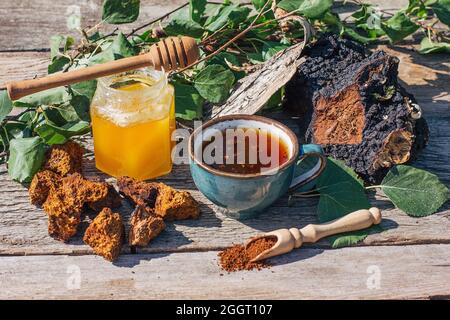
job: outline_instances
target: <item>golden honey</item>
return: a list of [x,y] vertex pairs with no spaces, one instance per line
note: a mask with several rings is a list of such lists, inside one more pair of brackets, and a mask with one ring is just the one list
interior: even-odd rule
[[129,176],[141,180],[153,178],[169,173],[172,169],[171,150],[171,135],[175,127],[174,90],[172,86],[168,84],[166,74],[162,72],[153,70],[141,70],[128,74],[100,79],[96,93],[91,106],[91,116],[96,164],[98,169],[112,176]]

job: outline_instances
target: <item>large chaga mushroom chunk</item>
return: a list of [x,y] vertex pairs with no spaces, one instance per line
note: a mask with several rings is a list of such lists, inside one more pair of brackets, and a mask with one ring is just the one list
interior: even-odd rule
[[408,94],[399,84],[397,78],[399,60],[381,51],[370,53],[361,45],[349,40],[339,38],[335,34],[322,38],[306,50],[307,59],[299,68],[297,73],[286,87],[287,106],[300,116],[301,133],[307,142],[321,144],[326,154],[341,160],[351,167],[365,180],[370,183],[378,183],[393,165],[407,162],[415,157],[420,149],[424,148],[428,139],[428,128],[412,95]]
[[130,246],[147,246],[149,242],[160,234],[165,228],[165,224],[162,218],[156,215],[153,209],[140,205],[136,207],[136,208],[132,215],[130,223],[131,225],[129,233],[129,242]]
[[109,261],[114,261],[119,256],[124,238],[124,228],[120,214],[114,213],[108,208],[104,208],[91,223],[87,229],[83,238],[83,241],[91,247],[97,255],[99,255]]

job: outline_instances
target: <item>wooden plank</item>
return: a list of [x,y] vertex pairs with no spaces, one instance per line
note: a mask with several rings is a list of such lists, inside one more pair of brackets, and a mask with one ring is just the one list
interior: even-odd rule
[[[223,216],[212,203],[205,198],[196,188],[190,176],[188,165],[175,166],[171,174],[159,179],[174,187],[189,190],[201,204],[202,216],[199,220],[169,223],[167,230],[148,247],[139,250],[139,252],[161,252],[211,250],[226,247],[232,243],[241,242],[259,232],[278,228],[293,227],[301,227],[307,224],[316,222],[316,213],[317,199],[294,198],[290,202],[287,197],[283,197],[258,218],[240,222]],[[47,234],[47,219],[43,211],[29,204],[28,195],[25,187],[8,179],[4,165],[0,171],[0,254],[9,255],[91,253],[90,248],[84,245],[81,239],[89,220],[85,220],[80,229],[79,235],[71,240],[69,244],[64,244],[51,239]],[[373,205],[382,208],[385,219],[382,224],[388,230],[383,233],[369,236],[364,243],[372,245],[393,244],[450,243],[450,204],[446,204],[438,214],[420,219],[412,218],[395,208],[379,193],[372,201]],[[417,165],[437,173],[446,184],[450,186],[450,164],[445,160],[448,152],[449,131],[434,129],[447,126],[449,121],[436,119],[432,126],[432,139],[429,147]],[[90,152],[85,163],[85,172],[87,176],[107,177],[97,171]],[[133,208],[126,201],[120,211],[127,223]],[[323,241],[317,245],[321,247],[328,245]],[[124,247],[124,252],[130,252],[128,247]]]
[[[316,199],[297,199],[292,202],[293,206],[288,208],[288,199],[284,196],[260,219],[242,223],[214,215],[214,206],[200,195],[193,184],[187,166],[180,166],[170,175],[162,179],[175,187],[191,190],[202,204],[203,218],[197,221],[190,221],[169,225],[168,230],[149,247],[142,250],[153,252],[189,250],[207,250],[224,247],[233,242],[241,241],[259,231],[267,230],[267,226],[282,227],[291,227],[294,220],[298,227],[315,221]],[[423,56],[410,51],[405,47],[390,47],[382,46],[381,48],[400,58],[400,77],[409,90],[416,95],[427,117],[431,130],[430,144],[414,165],[435,172],[448,186],[450,182],[450,164],[448,160],[448,153],[450,134],[447,128],[450,121],[450,109],[448,87],[450,76],[448,59],[442,55]],[[80,236],[67,245],[61,244],[48,237],[46,233],[46,218],[41,210],[29,205],[25,188],[9,180],[4,167],[0,167],[0,211],[2,223],[0,227],[0,253],[7,254],[78,253],[86,253],[91,251],[81,243]],[[387,227],[399,224],[399,226],[379,235],[369,236],[365,244],[396,244],[413,243],[448,242],[448,204],[438,215],[421,219],[412,219],[389,206],[387,202],[378,197],[373,203],[387,209],[386,216],[391,222],[384,222]],[[45,74],[46,70],[48,53],[23,52],[19,53],[0,53],[0,83],[9,80],[27,78]],[[296,120],[283,113],[268,115],[280,118],[296,131]],[[87,174],[99,175],[94,166],[91,156],[86,167]],[[125,206],[122,211],[126,220],[131,210],[130,206]]]
[[[208,250],[225,247],[234,242],[239,242],[259,231],[267,231],[268,226],[275,227],[290,227],[294,225],[302,226],[315,221],[316,199],[296,199],[288,207],[288,199],[283,197],[259,219],[245,222],[240,222],[216,216],[214,212],[215,207],[197,191],[190,177],[188,166],[177,166],[173,173],[162,180],[175,187],[191,190],[202,205],[203,217],[197,221],[190,221],[169,225],[167,230],[149,247],[141,250],[145,252],[159,252],[191,250]],[[398,47],[387,49],[402,60],[400,67],[400,76],[407,85],[413,85],[409,89],[417,96],[429,123],[431,131],[430,143],[414,165],[434,172],[448,185],[450,185],[450,164],[448,160],[450,133],[447,129],[450,121],[450,109],[448,88],[447,84],[450,80],[448,69],[449,63],[443,56],[421,56],[415,53],[408,54]],[[29,205],[26,189],[22,186],[9,180],[4,167],[0,167],[0,173],[0,254],[89,253],[90,249],[82,244],[80,235],[67,245],[62,244],[48,237],[46,229],[46,218],[42,211]],[[385,216],[391,220],[383,223],[389,230],[381,234],[368,237],[364,244],[393,244],[449,242],[449,206],[444,207],[440,213],[431,217],[416,219],[408,217],[379,197],[373,203],[387,209]],[[45,73],[47,53],[4,53],[0,53],[0,82],[10,79],[31,78],[35,75]],[[296,131],[297,120],[284,113],[268,115],[283,121]],[[88,175],[99,175],[90,154],[85,168]],[[128,205],[121,209],[126,221],[132,209]],[[391,228],[396,224],[400,225],[396,228]],[[413,83],[421,84],[414,87]],[[125,247],[124,252],[130,250]],[[422,64],[417,66],[416,61]],[[87,227],[85,222],[82,227]]]
[[113,265],[97,256],[56,256],[0,257],[0,299],[196,299],[403,299],[407,298],[428,299],[450,297],[450,245],[422,245],[415,246],[346,248],[335,250],[301,248],[287,255],[272,259],[274,266],[269,269],[228,274],[221,271],[217,264],[217,252],[132,255],[123,255]]
[[0,68],[1,72],[0,77],[0,84],[3,84],[9,81],[13,81],[27,79],[32,79],[36,77],[41,77],[47,75],[47,68],[50,62],[50,52],[9,52],[7,53],[0,53]]
[[[73,28],[74,21],[79,19],[83,28],[94,26],[101,21],[102,4],[103,0],[83,0],[79,1],[65,0],[52,1],[50,0],[22,0],[18,1],[0,1],[0,29],[2,33],[0,40],[0,51],[34,50],[45,48],[49,48],[49,40],[52,35],[58,34],[71,35],[80,39],[80,32]],[[143,24],[172,10],[185,2],[184,0],[161,0],[157,1],[151,0],[143,0],[141,3],[141,10],[139,18],[135,23],[120,26],[120,30],[124,32],[129,32],[132,28]],[[109,32],[116,27],[106,24],[101,27],[105,32]]]

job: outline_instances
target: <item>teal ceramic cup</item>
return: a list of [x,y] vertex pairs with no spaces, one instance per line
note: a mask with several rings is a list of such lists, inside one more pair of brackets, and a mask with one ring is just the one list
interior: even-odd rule
[[[321,147],[313,144],[299,146],[297,138],[293,132],[286,126],[272,119],[253,115],[230,115],[210,120],[194,130],[189,139],[189,151],[191,175],[198,189],[211,201],[222,209],[225,214],[236,219],[245,219],[254,217],[260,213],[288,191],[300,188],[304,191],[310,190],[315,184],[315,180],[325,168],[326,160],[322,153]],[[280,138],[288,150],[288,160],[277,167],[264,173],[246,174],[232,173],[221,171],[204,163],[201,152],[204,141],[210,141],[212,133],[234,128],[252,128],[266,130]]]

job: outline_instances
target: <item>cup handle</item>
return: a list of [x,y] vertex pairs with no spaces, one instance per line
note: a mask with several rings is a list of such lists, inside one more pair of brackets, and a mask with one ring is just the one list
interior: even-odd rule
[[314,157],[318,159],[317,163],[308,171],[297,176],[294,175],[291,184],[289,188],[289,192],[291,192],[298,188],[307,184],[315,179],[322,173],[326,166],[327,159],[323,154],[322,148],[318,145],[314,144],[306,144],[300,146],[300,153],[295,166],[298,166],[298,162],[303,159],[310,157]]

